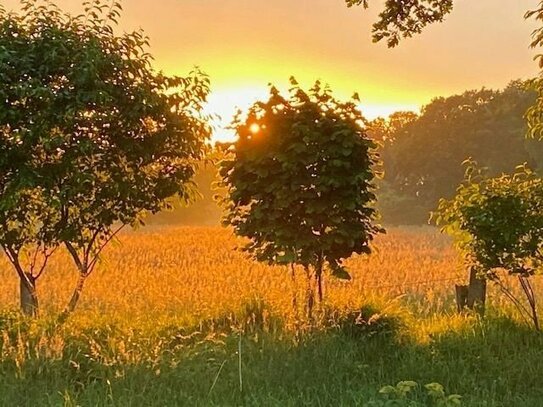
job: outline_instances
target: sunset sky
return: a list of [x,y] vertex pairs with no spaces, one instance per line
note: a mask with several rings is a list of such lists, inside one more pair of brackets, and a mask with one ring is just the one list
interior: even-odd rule
[[[255,100],[266,96],[268,82],[284,88],[292,74],[305,86],[319,78],[330,84],[339,97],[348,97],[356,91],[361,95],[363,113],[370,118],[400,110],[416,110],[435,96],[446,95],[472,88],[505,86],[511,79],[531,77],[537,73],[537,66],[531,59],[536,52],[528,47],[535,22],[523,20],[524,11],[537,5],[537,0],[457,0],[454,11],[444,23],[430,27],[422,35],[403,42],[398,48],[391,50],[384,45],[371,43],[371,23],[375,21],[383,3],[379,0],[372,1],[370,10],[346,7],[342,0],[125,0],[121,26],[125,31],[142,27],[150,37],[157,68],[171,74],[185,74],[196,64],[211,76],[213,91],[208,111],[222,115],[224,124],[229,122],[237,106],[244,108]],[[57,4],[66,10],[81,11],[78,0],[57,0]],[[8,9],[18,8],[18,0],[2,0]],[[227,133],[219,129],[217,138],[227,137]]]

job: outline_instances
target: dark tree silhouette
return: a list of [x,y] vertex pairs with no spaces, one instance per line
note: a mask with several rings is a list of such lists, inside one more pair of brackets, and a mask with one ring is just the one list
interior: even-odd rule
[[290,99],[283,98],[276,89],[272,87],[269,101],[256,103],[249,111],[247,118],[234,123],[239,139],[232,146],[232,156],[222,162],[221,174],[228,192],[226,224],[233,226],[235,233],[250,239],[245,249],[259,260],[275,264],[297,264],[304,267],[308,281],[308,303],[310,311],[313,301],[312,279],[316,283],[319,296],[322,300],[322,278],[326,265],[336,277],[349,279],[349,275],[341,261],[355,253],[370,253],[370,241],[381,229],[372,223],[374,216],[374,165],[378,159],[374,154],[375,144],[368,138],[362,125],[363,119],[354,101],[344,103],[334,99],[327,88],[322,88],[318,82],[307,94],[293,79]]

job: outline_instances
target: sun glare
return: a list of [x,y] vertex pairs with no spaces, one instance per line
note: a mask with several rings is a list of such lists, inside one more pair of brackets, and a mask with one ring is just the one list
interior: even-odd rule
[[235,131],[229,128],[237,112],[241,109],[242,115],[254,103],[259,100],[265,100],[269,94],[266,86],[251,84],[240,84],[237,86],[233,86],[214,89],[210,95],[206,109],[206,113],[212,115],[212,123],[214,127],[214,132],[212,142],[233,142],[236,138]]
[[[206,113],[211,115],[214,132],[211,142],[232,142],[236,140],[236,135],[234,130],[229,127],[232,122],[234,117],[239,110],[244,114],[251,105],[260,100],[266,100],[269,96],[269,91],[267,86],[261,84],[247,83],[241,83],[214,89],[210,95],[206,109]],[[395,111],[406,110],[418,112],[420,108],[416,105],[403,104],[389,104],[361,103],[358,107],[366,118],[371,120],[377,117],[386,117]],[[257,134],[263,129],[256,123],[251,125],[249,130],[253,136]],[[288,87],[284,84],[278,84],[281,92],[286,93]],[[338,92],[336,96],[341,99],[347,99],[347,96],[343,95],[342,92]]]
[[259,133],[261,129],[260,125],[256,123],[252,123],[250,127],[250,132],[255,135]]

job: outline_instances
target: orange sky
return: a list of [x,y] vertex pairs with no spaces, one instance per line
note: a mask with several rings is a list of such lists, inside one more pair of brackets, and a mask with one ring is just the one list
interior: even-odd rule
[[[213,93],[210,98],[209,111],[223,115],[223,122],[229,122],[236,106],[245,107],[251,102],[266,95],[269,81],[284,88],[290,76],[295,75],[301,83],[308,85],[318,78],[330,84],[339,97],[348,97],[356,91],[361,95],[363,112],[370,118],[402,109],[415,110],[435,96],[446,95],[472,88],[505,86],[510,79],[531,77],[537,73],[537,67],[532,58],[535,52],[528,47],[534,23],[524,21],[523,15],[526,10],[537,5],[538,0],[456,0],[455,9],[445,23],[430,27],[422,35],[403,42],[398,48],[391,50],[384,45],[371,43],[371,25],[384,1],[373,0],[370,11],[346,7],[343,0],[125,0],[122,28],[128,30],[142,27],[151,38],[152,51],[156,61],[156,67],[172,74],[184,74],[197,64],[211,76]],[[57,0],[57,4],[66,9],[78,11],[79,0]],[[9,9],[18,7],[18,0],[0,0]],[[227,136],[224,131],[219,131],[218,138]]]

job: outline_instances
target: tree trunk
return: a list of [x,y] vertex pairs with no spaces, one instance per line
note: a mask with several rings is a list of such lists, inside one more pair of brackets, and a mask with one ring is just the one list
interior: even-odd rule
[[317,287],[317,291],[318,295],[319,303],[322,303],[323,299],[323,286],[322,282],[323,262],[323,258],[322,254],[319,258],[315,267],[315,276]]
[[322,302],[323,300],[323,295],[322,276],[322,266],[318,269],[317,269],[315,277],[316,279],[318,296],[319,302]]
[[36,291],[36,280],[30,273],[26,273],[27,279],[20,278],[20,301],[21,309],[24,315],[32,317],[37,317],[38,315],[39,306],[38,299]]
[[81,295],[87,275],[83,274],[80,274],[77,284],[72,294],[72,296],[68,304],[62,313],[59,319],[60,322],[64,322],[68,318],[70,314],[74,312]]
[[314,295],[314,291],[312,281],[311,274],[309,266],[305,266],[306,275],[307,279],[307,290],[306,290],[308,318],[310,322],[313,321],[313,317]]
[[298,319],[298,310],[297,291],[296,276],[295,271],[295,267],[293,263],[291,263],[291,277],[293,289],[292,298],[292,305],[293,309],[296,319]]

